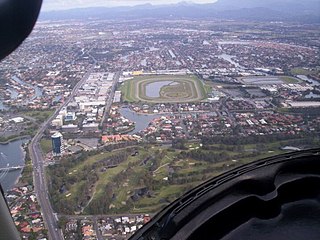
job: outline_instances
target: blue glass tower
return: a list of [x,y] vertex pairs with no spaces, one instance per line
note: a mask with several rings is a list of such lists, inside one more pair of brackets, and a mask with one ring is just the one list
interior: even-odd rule
[[63,142],[63,137],[61,133],[57,132],[53,135],[52,134],[51,140],[52,138],[52,145],[53,155],[56,156],[60,156],[62,155],[64,151]]

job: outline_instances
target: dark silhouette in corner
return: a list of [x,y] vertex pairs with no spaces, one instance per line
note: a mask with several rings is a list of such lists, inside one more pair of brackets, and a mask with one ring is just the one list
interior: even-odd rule
[[[316,240],[320,239],[320,149],[314,149],[287,154],[265,159],[248,164],[223,174],[204,183],[182,196],[160,212],[130,239],[134,240],[187,239],[193,240],[198,239],[258,239],[262,240],[273,239],[288,239],[288,233],[291,239],[301,239]],[[4,58],[20,45],[32,30],[38,16],[42,2],[41,0],[1,0],[0,5],[0,59]],[[4,198],[4,194],[1,188],[0,203],[0,239],[20,239],[19,235],[12,220],[9,209]]]
[[[39,14],[42,2],[42,0],[1,0],[0,3],[0,61],[7,56],[19,46],[31,32],[34,26]],[[4,193],[0,185],[1,190],[0,201],[0,224],[1,228],[0,235],[0,239],[10,240],[21,239],[18,232],[11,217],[10,212],[4,197]]]

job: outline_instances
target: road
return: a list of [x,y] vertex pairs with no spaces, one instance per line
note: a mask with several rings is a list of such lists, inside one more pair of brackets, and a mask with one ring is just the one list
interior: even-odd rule
[[116,72],[114,76],[112,86],[110,92],[107,97],[106,102],[106,104],[103,117],[102,118],[100,125],[102,127],[106,117],[109,114],[111,106],[113,102],[115,92],[117,84],[119,80],[121,72]]
[[60,240],[64,239],[62,231],[58,228],[57,224],[57,220],[49,200],[48,189],[46,180],[45,171],[44,161],[39,142],[40,142],[44,132],[48,127],[53,119],[58,115],[59,111],[69,103],[73,98],[77,92],[80,87],[93,71],[94,67],[91,67],[83,77],[76,85],[68,98],[55,112],[45,123],[43,123],[29,145],[29,149],[30,157],[32,161],[33,165],[33,175],[34,187],[41,209],[42,214],[46,225],[48,230],[48,235],[49,239],[56,240]]

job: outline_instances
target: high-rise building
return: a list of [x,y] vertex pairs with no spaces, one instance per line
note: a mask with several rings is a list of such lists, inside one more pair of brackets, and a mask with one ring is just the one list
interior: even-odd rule
[[64,152],[63,139],[63,135],[59,132],[57,132],[51,136],[52,142],[53,155],[56,156],[61,156]]

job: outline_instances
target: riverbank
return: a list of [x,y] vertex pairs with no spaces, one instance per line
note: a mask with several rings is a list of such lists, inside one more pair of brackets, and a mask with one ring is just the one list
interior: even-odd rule
[[[17,139],[14,141],[8,142],[7,144],[1,145],[0,143],[0,153],[1,151],[3,157],[1,159],[0,163],[0,167],[5,169],[8,168],[8,169],[13,168],[19,166],[25,166],[25,164],[26,150],[24,146],[29,140],[28,138],[25,138],[21,139]],[[12,171],[8,170],[6,170],[2,171],[2,173],[1,184],[5,192],[12,189],[18,182],[22,172],[23,172],[24,168],[20,168],[22,169]]]
[[25,159],[24,157],[25,163],[25,164],[24,168],[23,168],[21,173],[15,184],[16,187],[26,185],[32,185],[33,187],[33,171],[31,159],[29,154],[28,147],[24,147],[23,150],[25,154]]
[[6,145],[12,142],[20,140],[29,139],[32,137],[29,135],[25,135],[23,136],[13,136],[11,139],[9,136],[8,140],[2,141],[0,141],[0,145]]
[[16,181],[15,185],[8,191],[7,196],[8,203],[14,220],[17,228],[21,235],[21,239],[47,239],[48,237],[47,232],[41,212],[39,204],[34,190],[33,181],[33,170],[31,160],[29,156],[28,149],[24,146],[26,164],[20,176]]

